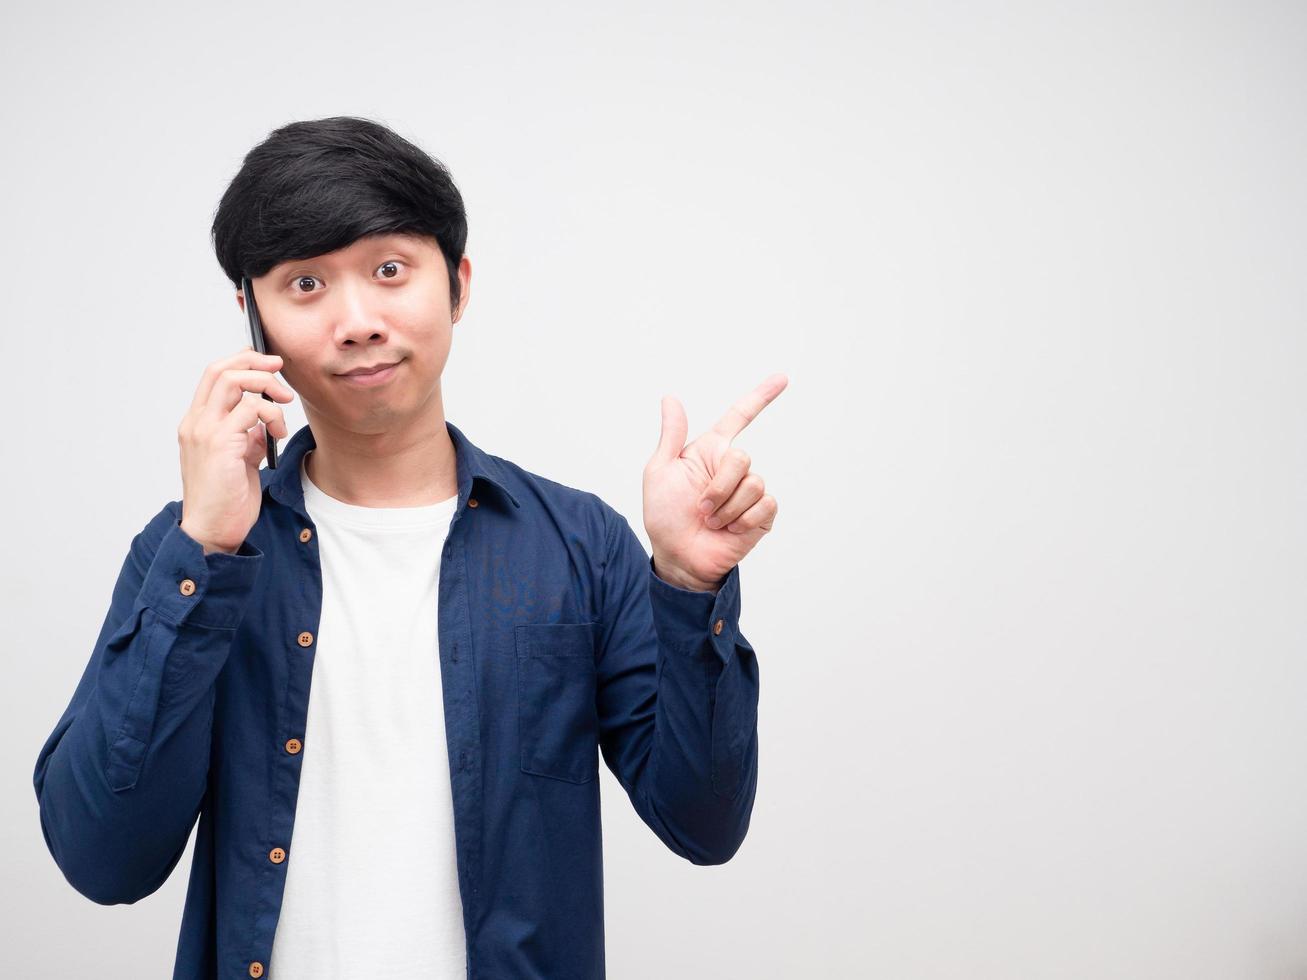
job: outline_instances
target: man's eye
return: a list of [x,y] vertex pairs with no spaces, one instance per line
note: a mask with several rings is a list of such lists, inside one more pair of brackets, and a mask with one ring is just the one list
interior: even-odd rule
[[[378,266],[378,270],[388,270],[381,273],[385,278],[394,279],[400,274],[400,268],[404,263],[394,260],[390,260]],[[314,283],[319,282],[315,276],[303,275],[296,278],[295,283],[298,290],[302,295],[320,290],[311,285],[305,288],[305,283]]]

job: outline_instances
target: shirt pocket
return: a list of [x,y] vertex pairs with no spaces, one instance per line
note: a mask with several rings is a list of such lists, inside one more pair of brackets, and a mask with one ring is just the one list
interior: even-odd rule
[[594,653],[596,623],[517,624],[515,631],[520,759],[521,771],[582,784],[596,778],[598,769],[598,726]]

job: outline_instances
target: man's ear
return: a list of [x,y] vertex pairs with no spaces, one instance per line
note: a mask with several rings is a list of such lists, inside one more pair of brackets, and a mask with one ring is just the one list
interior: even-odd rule
[[236,299],[240,310],[243,314],[245,311],[245,307],[243,293],[239,288],[236,292]]
[[452,322],[457,323],[466,307],[469,299],[470,292],[471,264],[469,259],[465,253],[460,261],[458,269],[458,277],[460,285],[460,299],[453,316]]

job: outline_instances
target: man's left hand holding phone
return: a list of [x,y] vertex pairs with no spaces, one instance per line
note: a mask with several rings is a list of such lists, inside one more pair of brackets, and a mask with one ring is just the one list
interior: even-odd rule
[[[206,366],[190,406],[177,429],[183,492],[181,530],[202,546],[206,555],[219,551],[236,555],[261,512],[262,497],[259,465],[265,457],[275,463],[275,439],[290,436],[282,406],[294,400],[294,392],[275,376],[282,367],[282,357],[266,350],[257,312],[253,308],[253,291],[247,277],[243,285],[246,308],[250,313],[256,343]],[[261,393],[261,398],[244,398],[245,393]]]

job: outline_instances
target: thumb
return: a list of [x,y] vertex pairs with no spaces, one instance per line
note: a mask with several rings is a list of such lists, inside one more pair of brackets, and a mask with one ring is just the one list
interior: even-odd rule
[[674,396],[664,395],[661,404],[661,427],[660,440],[654,454],[654,459],[660,462],[669,462],[679,456],[684,447],[688,428],[688,422],[682,405]]

